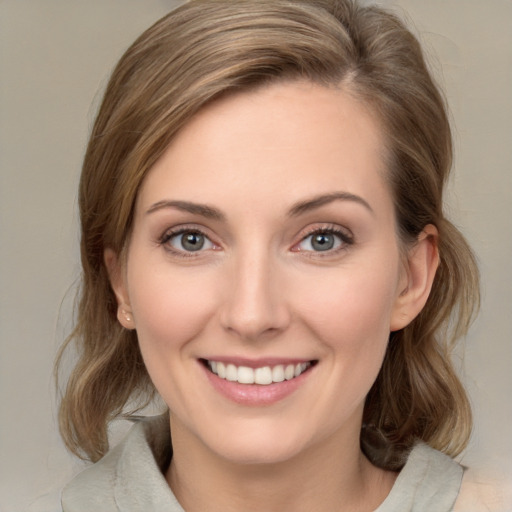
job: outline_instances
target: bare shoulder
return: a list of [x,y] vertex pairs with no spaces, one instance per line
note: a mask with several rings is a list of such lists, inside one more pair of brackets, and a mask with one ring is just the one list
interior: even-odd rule
[[485,473],[475,470],[469,469],[466,470],[463,478],[459,495],[454,507],[454,512],[512,512],[512,479],[510,475]]

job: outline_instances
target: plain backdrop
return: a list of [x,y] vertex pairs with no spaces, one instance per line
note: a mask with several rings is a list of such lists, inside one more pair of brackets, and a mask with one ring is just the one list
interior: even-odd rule
[[[177,3],[169,0],[0,0],[0,455],[0,512],[59,511],[59,490],[84,465],[66,453],[58,435],[55,420],[56,406],[52,367],[57,348],[70,329],[74,284],[79,274],[76,191],[85,144],[103,88],[113,65],[133,39]],[[384,2],[410,18],[427,51],[432,66],[447,95],[454,124],[456,159],[447,207],[472,244],[479,258],[483,284],[483,308],[467,339],[462,373],[475,409],[476,421],[471,444],[462,459],[464,464],[512,475],[512,276],[512,2],[508,0],[391,0]]]

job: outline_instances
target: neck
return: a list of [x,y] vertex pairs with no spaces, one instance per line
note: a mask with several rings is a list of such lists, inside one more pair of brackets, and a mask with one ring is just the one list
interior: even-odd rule
[[360,451],[358,433],[347,436],[339,432],[287,461],[275,463],[247,464],[238,464],[221,457],[207,448],[183,426],[171,418],[173,445],[173,459],[165,476],[178,500],[187,512],[197,512],[207,510],[211,512],[250,512],[264,510],[270,512],[301,512],[314,510],[318,512],[332,512],[341,508],[345,511],[373,511],[387,496],[396,478],[396,474],[379,469],[370,464]]

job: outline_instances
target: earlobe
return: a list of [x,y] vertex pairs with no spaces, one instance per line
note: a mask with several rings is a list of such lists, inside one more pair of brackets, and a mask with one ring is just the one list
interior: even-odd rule
[[399,292],[395,302],[390,324],[390,331],[396,331],[405,327],[420,313],[426,303],[429,296],[439,263],[438,240],[438,229],[429,223],[422,231],[413,247],[409,250],[405,267],[404,280],[401,284]]
[[110,283],[116,297],[118,307],[117,310],[117,316],[118,320],[123,327],[127,329],[134,329],[135,327],[133,316],[130,304],[129,296],[121,263],[117,254],[111,249],[106,249],[104,252],[104,261],[108,272]]
[[130,312],[125,309],[122,306],[118,305],[117,316],[118,320],[122,326],[126,329],[131,330],[135,328],[133,317]]

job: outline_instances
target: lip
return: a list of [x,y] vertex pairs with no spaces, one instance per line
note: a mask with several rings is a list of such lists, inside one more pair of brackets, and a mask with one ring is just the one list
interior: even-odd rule
[[[290,380],[266,385],[250,384],[241,384],[237,382],[229,381],[221,378],[209,370],[204,363],[205,358],[198,361],[206,377],[213,388],[220,394],[229,400],[240,405],[256,407],[269,406],[282,400],[294,393],[297,389],[304,385],[312,373],[316,364],[313,365],[300,375]],[[252,368],[256,368],[264,366],[274,366],[280,364],[294,364],[312,361],[304,359],[293,359],[271,358],[260,359],[256,360],[252,359],[217,357],[209,357],[208,360],[219,361],[228,364],[230,363],[239,366],[247,366]]]

